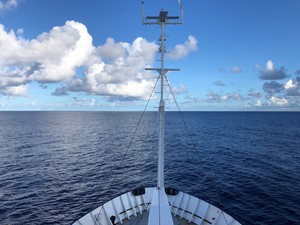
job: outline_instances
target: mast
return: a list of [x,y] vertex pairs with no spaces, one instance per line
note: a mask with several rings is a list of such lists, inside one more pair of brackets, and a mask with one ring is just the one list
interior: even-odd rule
[[142,20],[144,25],[160,25],[161,29],[160,40],[160,46],[158,50],[160,54],[160,59],[161,63],[160,68],[144,68],[147,70],[154,70],[159,73],[160,81],[160,91],[159,114],[159,133],[158,154],[158,158],[157,181],[157,189],[163,189],[164,187],[164,133],[165,135],[164,128],[164,117],[165,111],[164,90],[164,83],[167,72],[172,71],[180,71],[177,69],[165,68],[164,64],[165,60],[165,54],[166,52],[165,47],[165,43],[166,39],[164,29],[165,31],[165,25],[171,25],[169,24],[175,25],[182,24],[182,21],[179,16],[168,16],[168,11],[161,9],[159,16],[147,16],[145,20],[143,13],[143,4],[142,7]]

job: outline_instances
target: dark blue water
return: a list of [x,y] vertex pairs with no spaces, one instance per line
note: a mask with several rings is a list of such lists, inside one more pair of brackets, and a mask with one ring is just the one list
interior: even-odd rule
[[[141,113],[137,112],[0,112],[0,224],[69,224],[106,201],[141,184],[148,186],[156,185],[157,120],[157,113],[146,113],[129,148],[128,144],[139,120]],[[243,224],[300,224],[300,113],[250,112],[183,112],[188,132],[178,113],[167,112],[166,117],[166,186],[172,186],[215,205],[233,216]]]

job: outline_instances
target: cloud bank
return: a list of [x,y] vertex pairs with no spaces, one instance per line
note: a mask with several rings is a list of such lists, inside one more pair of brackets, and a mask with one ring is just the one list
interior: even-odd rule
[[[136,38],[132,43],[122,42],[117,42],[112,38],[108,38],[104,44],[100,46],[94,46],[92,38],[84,24],[73,21],[68,21],[62,26],[56,26],[48,32],[43,33],[34,39],[30,40],[24,38],[22,30],[15,32],[12,30],[6,31],[4,26],[0,23],[0,92],[4,95],[11,95],[20,96],[26,94],[30,82],[38,82],[43,87],[47,87],[46,83],[58,83],[60,84],[51,95],[58,96],[68,95],[69,92],[84,92],[89,94],[93,94],[113,97],[121,99],[140,99],[147,95],[152,90],[154,83],[154,77],[149,71],[145,71],[144,68],[153,66],[155,59],[155,54],[158,48],[157,44],[140,37]],[[173,52],[173,57],[178,58],[186,56],[190,52],[196,50],[197,41],[193,36],[189,36],[187,41],[182,45],[177,45]]]

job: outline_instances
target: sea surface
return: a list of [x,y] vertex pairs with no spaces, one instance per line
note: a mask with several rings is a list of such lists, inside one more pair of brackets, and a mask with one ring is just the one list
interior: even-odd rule
[[[148,187],[156,186],[157,135],[158,117],[157,112],[147,112],[141,120],[141,112],[0,112],[0,225],[30,224],[31,225],[70,224],[98,206],[111,199],[140,185]],[[296,112],[182,112],[167,112],[165,124],[166,151],[165,156],[165,186],[171,186],[202,199],[222,209],[243,224],[272,225],[287,225],[300,224],[300,113]]]

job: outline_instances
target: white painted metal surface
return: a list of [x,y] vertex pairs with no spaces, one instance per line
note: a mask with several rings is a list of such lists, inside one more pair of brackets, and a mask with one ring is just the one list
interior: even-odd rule
[[153,194],[151,202],[151,208],[148,223],[150,225],[156,225],[160,224],[169,225],[173,225],[173,221],[171,213],[168,199],[164,189],[155,189],[154,191],[153,189]]
[[[146,188],[145,195],[135,196],[130,192],[129,192],[117,197],[92,211],[77,221],[72,224],[75,225],[111,225],[110,218],[113,214],[116,218],[116,223],[119,224],[129,225],[133,221],[135,217],[142,215],[145,213],[151,213],[151,209],[156,203],[152,203],[153,197],[153,193],[157,191],[157,188]],[[229,215],[218,208],[200,199],[188,194],[180,192],[175,196],[167,195],[168,204],[173,216],[179,219],[180,224],[184,224],[189,223],[203,225],[239,225],[241,224]],[[140,225],[150,224],[148,220],[140,220]],[[168,225],[167,220],[160,224]],[[158,222],[153,224],[159,224]]]
[[159,25],[161,28],[161,32],[159,40],[160,42],[160,46],[158,50],[160,54],[160,59],[161,63],[160,68],[146,68],[146,70],[154,70],[159,73],[160,83],[160,91],[159,114],[159,134],[158,153],[157,188],[164,188],[164,152],[165,148],[164,137],[164,125],[165,107],[164,94],[165,78],[166,74],[170,71],[179,71],[179,69],[169,69],[165,68],[165,54],[166,50],[165,45],[166,38],[165,33],[165,25],[174,25],[181,24],[181,22],[178,22],[179,17],[173,17],[168,16],[168,11],[161,10],[159,16],[151,16],[147,17],[146,16],[147,20],[143,19],[143,25]]

